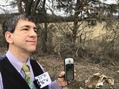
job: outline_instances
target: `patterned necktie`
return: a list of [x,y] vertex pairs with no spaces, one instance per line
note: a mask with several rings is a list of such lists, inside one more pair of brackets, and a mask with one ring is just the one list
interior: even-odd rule
[[28,84],[30,88],[31,89],[35,89],[35,87],[30,75],[30,69],[28,65],[24,64],[22,68],[22,70],[23,70],[25,75],[25,79]]

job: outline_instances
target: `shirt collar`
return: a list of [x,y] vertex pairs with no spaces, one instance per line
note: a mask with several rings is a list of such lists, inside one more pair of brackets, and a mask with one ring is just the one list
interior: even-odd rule
[[[17,57],[14,56],[16,55],[14,55],[8,50],[6,54],[7,57],[10,62],[15,68],[20,74],[20,72],[22,67],[24,63],[20,61]],[[30,58],[28,58],[28,61],[26,63],[29,67],[30,65]]]

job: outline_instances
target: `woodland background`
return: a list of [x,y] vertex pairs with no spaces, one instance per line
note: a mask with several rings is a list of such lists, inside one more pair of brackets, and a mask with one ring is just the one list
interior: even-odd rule
[[[75,86],[76,87],[71,89],[80,89],[81,86],[80,81],[83,81],[91,75],[97,72],[103,73],[114,78],[116,83],[118,83],[119,81],[119,76],[118,78],[119,70],[119,1],[117,0],[117,3],[113,4],[107,4],[98,0],[13,0],[12,2],[11,0],[9,5],[13,7],[17,7],[17,12],[13,13],[11,13],[1,8],[4,12],[5,13],[0,14],[0,24],[1,22],[1,25],[5,18],[9,17],[10,15],[20,13],[33,14],[34,16],[38,21],[38,41],[37,50],[33,53],[32,57],[37,60],[42,64],[46,71],[50,71],[49,72],[53,81],[58,76],[55,74],[59,73],[59,71],[63,70],[63,62],[65,58],[70,57],[74,58],[75,63],[75,67],[77,71],[76,81],[69,87],[73,87]],[[2,27],[0,30],[0,55],[4,54],[6,50],[6,46],[4,38],[2,34]],[[59,11],[64,11],[63,16],[61,15],[56,15],[54,11],[55,10]],[[50,4],[47,4],[46,1],[50,1]],[[49,10],[51,14],[47,13]],[[6,6],[4,5],[0,5],[1,6]],[[10,0],[6,0],[6,2],[8,1]]]

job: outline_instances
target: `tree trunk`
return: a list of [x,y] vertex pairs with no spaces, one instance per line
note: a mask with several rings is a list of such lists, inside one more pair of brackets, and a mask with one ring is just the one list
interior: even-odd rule
[[22,6],[22,0],[19,0],[18,5],[17,3],[18,11],[19,13],[23,13],[24,12]]
[[78,24],[78,14],[80,14],[76,12],[78,8],[77,9],[79,2],[79,0],[77,0],[75,11],[74,17],[74,21],[73,34],[73,44],[75,47],[75,44],[77,36]]
[[33,0],[24,0],[25,6],[25,13],[29,15],[30,13],[31,15],[31,11],[32,5]]
[[45,20],[44,25],[45,26],[42,36],[43,34],[42,43],[42,49],[43,53],[47,53],[47,19],[45,7],[46,0],[44,0],[43,5],[43,13],[41,13],[45,16],[43,16],[44,18],[44,22]]

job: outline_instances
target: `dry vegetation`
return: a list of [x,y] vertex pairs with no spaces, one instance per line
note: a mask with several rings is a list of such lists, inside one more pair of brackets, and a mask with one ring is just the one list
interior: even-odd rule
[[[72,89],[80,89],[81,87],[85,89],[84,86],[84,80],[85,80],[89,77],[95,73],[100,72],[98,73],[104,74],[115,79],[115,83],[116,85],[119,81],[119,77],[118,74],[119,76],[118,67],[117,69],[114,65],[108,64],[101,64],[103,63],[99,64],[101,63],[97,64],[90,62],[92,61],[86,60],[80,59],[82,60],[75,61],[75,68],[77,72],[77,74],[75,78],[75,81],[69,85],[69,88]],[[59,72],[63,70],[64,69],[63,66],[63,60],[60,58],[56,56],[52,55],[44,55],[46,56],[39,57],[38,60],[42,65],[46,71],[48,71],[53,81],[54,80],[57,78]],[[115,62],[115,65],[119,65],[119,63]],[[119,88],[114,88],[117,89]]]
[[[91,41],[91,43],[87,43],[86,39],[83,39],[85,35],[88,36],[87,39],[92,39],[93,37],[92,38],[93,33],[95,36],[94,38],[97,37],[96,39],[99,37],[100,38],[97,32],[88,31],[89,29],[88,28],[84,26],[84,29],[87,29],[86,32],[83,30],[82,31],[83,27],[81,28],[80,29],[79,37],[82,33],[83,34],[82,38],[83,40],[83,44],[80,44],[80,38],[77,38],[77,47],[75,48],[74,49],[70,43],[70,39],[71,35],[70,36],[71,30],[68,29],[73,27],[71,25],[67,25],[67,23],[62,25],[63,24],[59,24],[55,23],[56,24],[50,25],[48,27],[48,43],[47,41],[48,49],[48,53],[46,54],[42,53],[40,48],[41,47],[40,42],[40,40],[38,44],[38,48],[37,50],[33,55],[34,59],[37,59],[42,66],[43,66],[46,71],[48,71],[53,81],[54,80],[57,78],[59,72],[63,70],[64,70],[64,66],[63,61],[64,63],[64,58],[69,57],[73,57],[75,61],[75,68],[77,72],[77,75],[74,82],[69,85],[70,88],[73,89],[79,89],[84,88],[84,80],[86,79],[95,73],[99,72],[100,73],[104,74],[111,77],[115,79],[115,84],[119,83],[119,67],[118,56],[116,60],[111,59],[107,53],[110,52],[111,45],[108,45],[108,47],[106,42],[105,44],[105,38],[102,42],[95,40],[97,41],[93,40],[96,42]],[[0,39],[0,43],[3,43],[1,44],[0,45],[0,56],[5,53],[5,49],[6,50],[3,45],[4,44],[3,40]],[[94,31],[100,27],[102,26],[97,26]],[[106,45],[107,48],[105,49],[102,48]],[[93,29],[93,27],[90,27],[90,29]],[[2,38],[1,34],[0,37],[1,38]],[[113,53],[112,49],[111,52],[112,53]],[[117,88],[114,89],[118,89],[118,86]],[[99,30],[98,33],[100,33]],[[116,51],[117,53],[119,52],[117,51]],[[85,45],[86,42],[86,47]],[[99,28],[101,29],[103,28]],[[39,48],[39,44],[40,46]],[[42,26],[41,27],[42,29]],[[39,36],[40,38],[40,35]],[[98,44],[99,43],[101,44]],[[97,44],[99,45],[96,45]]]

